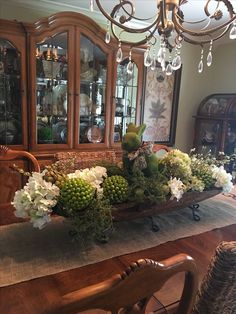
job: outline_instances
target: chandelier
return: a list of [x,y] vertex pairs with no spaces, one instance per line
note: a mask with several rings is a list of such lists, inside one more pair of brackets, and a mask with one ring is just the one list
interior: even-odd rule
[[[132,48],[135,47],[145,45],[146,49],[144,55],[144,65],[154,70],[158,63],[161,65],[162,71],[169,75],[181,67],[182,62],[181,57],[181,48],[184,41],[191,44],[201,46],[201,51],[200,60],[198,66],[198,72],[202,74],[204,65],[204,52],[207,48],[207,53],[206,62],[207,66],[211,66],[212,62],[212,48],[215,41],[221,38],[230,30],[229,39],[236,39],[236,15],[232,4],[232,0],[202,0],[197,3],[203,3],[204,17],[199,20],[191,20],[185,19],[185,15],[184,6],[191,6],[191,12],[194,12],[197,0],[152,0],[156,2],[156,11],[151,18],[143,18],[136,16],[136,12],[135,3],[141,0],[116,0],[109,14],[104,8],[104,4],[109,2],[106,0],[90,0],[90,10],[93,11],[95,2],[99,10],[107,18],[107,29],[105,38],[105,42],[109,43],[111,38],[111,34],[118,40],[118,48],[116,56],[116,62],[121,62],[123,58],[122,45],[129,45],[130,49],[129,56],[129,62],[127,66],[127,72],[131,74],[133,70],[132,55]],[[144,7],[149,5],[147,0],[142,1]],[[138,26],[142,23],[144,25]]]

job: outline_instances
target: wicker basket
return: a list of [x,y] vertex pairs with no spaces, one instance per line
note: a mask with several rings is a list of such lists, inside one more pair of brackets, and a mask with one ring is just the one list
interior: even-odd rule
[[65,169],[67,169],[67,172],[73,172],[78,169],[82,169],[87,168],[94,166],[98,162],[102,161],[112,163],[117,163],[120,161],[117,157],[115,151],[111,150],[107,151],[100,151],[84,152],[86,151],[80,152],[62,152],[56,153],[55,157],[56,161],[60,162]]

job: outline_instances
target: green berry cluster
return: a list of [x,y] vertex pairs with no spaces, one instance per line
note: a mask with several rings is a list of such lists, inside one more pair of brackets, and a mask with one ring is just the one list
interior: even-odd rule
[[111,204],[120,203],[126,200],[128,195],[128,181],[123,177],[119,175],[115,175],[106,178],[103,184],[103,190],[104,198],[109,200]]
[[61,200],[64,207],[71,213],[75,211],[81,210],[85,208],[90,204],[94,197],[95,191],[91,184],[80,178],[73,178],[66,181],[61,190]]
[[206,190],[212,188],[214,186],[215,180],[216,179],[212,178],[212,171],[207,167],[202,167],[202,169],[197,169],[193,170],[193,174],[204,183],[205,187]]

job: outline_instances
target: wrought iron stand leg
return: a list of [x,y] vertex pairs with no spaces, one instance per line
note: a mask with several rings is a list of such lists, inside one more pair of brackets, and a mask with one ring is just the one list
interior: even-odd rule
[[199,208],[199,204],[193,204],[188,206],[192,211],[192,215],[194,220],[196,221],[200,221],[201,218],[200,217],[196,212],[197,212]]
[[151,228],[153,232],[158,232],[160,229],[160,227],[159,227],[157,222],[155,218],[152,216],[147,217],[150,219],[151,219]]

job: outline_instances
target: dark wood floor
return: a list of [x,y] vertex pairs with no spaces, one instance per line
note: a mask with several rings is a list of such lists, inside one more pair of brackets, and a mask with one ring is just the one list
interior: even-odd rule
[[[156,260],[162,260],[175,254],[183,252],[192,256],[196,261],[201,279],[206,272],[208,264],[217,245],[222,241],[227,241],[236,240],[236,224],[194,236],[181,239],[163,244],[153,248],[117,257],[95,264],[32,280],[11,286],[0,288],[0,313],[5,314],[42,314],[49,307],[52,302],[57,302],[62,295],[83,287],[106,279],[112,275],[121,272],[129,263],[141,258],[150,258]],[[167,283],[165,286],[156,296],[163,304],[168,305],[177,301],[181,292],[182,286],[182,273]],[[149,309],[149,313],[156,310],[161,307],[157,303],[153,301]],[[232,201],[236,204],[235,200]]]

